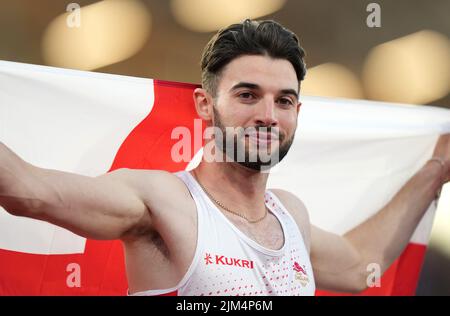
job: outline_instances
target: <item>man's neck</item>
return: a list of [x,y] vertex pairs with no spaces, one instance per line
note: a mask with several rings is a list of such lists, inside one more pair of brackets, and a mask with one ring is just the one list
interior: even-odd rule
[[255,219],[262,216],[265,212],[264,197],[268,177],[269,173],[265,172],[259,172],[245,167],[233,162],[207,162],[202,160],[198,167],[194,170],[198,180],[214,198],[231,210],[239,212],[249,218]]

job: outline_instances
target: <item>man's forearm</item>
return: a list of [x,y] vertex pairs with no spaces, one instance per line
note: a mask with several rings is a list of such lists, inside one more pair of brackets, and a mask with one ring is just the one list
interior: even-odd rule
[[373,216],[344,235],[345,238],[349,241],[360,251],[362,260],[361,267],[365,269],[369,263],[378,263],[383,273],[401,253],[408,243],[418,224],[431,203],[435,198],[438,191],[442,185],[443,168],[437,162],[428,162],[409,180],[391,200],[389,203]]

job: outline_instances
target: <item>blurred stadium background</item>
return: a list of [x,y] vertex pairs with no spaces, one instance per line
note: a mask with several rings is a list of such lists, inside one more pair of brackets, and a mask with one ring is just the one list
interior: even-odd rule
[[[249,18],[275,19],[296,33],[307,53],[308,74],[302,86],[302,94],[407,103],[422,106],[430,105],[450,108],[450,18],[450,0],[425,1],[421,0],[372,1],[358,0],[108,0],[101,1],[87,0],[70,1],[55,0],[0,0],[0,59],[4,60],[175,81],[200,83],[199,61],[203,47],[215,31],[223,26]],[[439,205],[430,243],[417,292],[418,295],[450,295],[450,272],[446,269],[450,264],[450,194],[447,186]],[[370,2],[381,6],[381,28],[369,28],[365,21],[369,13],[365,10]],[[80,27],[67,27],[67,21],[77,24],[75,12],[66,12],[70,3],[76,3],[82,8]]]

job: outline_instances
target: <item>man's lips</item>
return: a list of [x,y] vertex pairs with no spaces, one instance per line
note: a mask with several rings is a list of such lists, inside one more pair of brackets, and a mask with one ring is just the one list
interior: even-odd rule
[[279,139],[278,136],[272,133],[260,132],[256,132],[254,133],[249,133],[245,135],[247,137],[252,141],[256,143],[263,144],[269,144],[278,140]]

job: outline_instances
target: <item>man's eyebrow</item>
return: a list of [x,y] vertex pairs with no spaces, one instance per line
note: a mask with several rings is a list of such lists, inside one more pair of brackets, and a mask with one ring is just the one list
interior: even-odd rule
[[256,90],[260,89],[260,86],[256,84],[247,82],[239,82],[230,89],[230,93],[231,92],[238,89],[243,88],[255,89]]
[[292,89],[284,89],[280,91],[283,93],[281,94],[287,94],[292,95],[296,97],[297,100],[299,96],[298,97],[298,92],[296,90]]
[[[230,89],[230,92],[242,88],[247,88],[257,90],[261,89],[260,88],[260,86],[256,84],[247,82],[239,82]],[[292,89],[282,89],[281,92],[281,94],[286,94],[295,96],[298,100],[298,93],[296,90]]]

